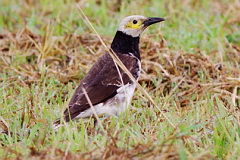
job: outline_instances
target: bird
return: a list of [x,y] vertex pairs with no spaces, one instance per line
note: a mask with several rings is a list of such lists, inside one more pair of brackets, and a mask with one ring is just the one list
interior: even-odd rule
[[[97,121],[95,114],[99,115],[110,116],[117,116],[126,110],[130,104],[131,100],[133,96],[136,85],[131,79],[121,68],[116,65],[109,52],[107,52],[99,58],[97,62],[94,64],[76,89],[70,101],[68,106],[63,113],[63,117],[59,118],[54,121],[54,128],[58,128],[61,124],[61,119],[67,122],[74,120],[93,117],[94,119],[94,127]],[[123,19],[120,23],[116,33],[111,44],[111,49],[121,61],[136,80],[139,78],[141,70],[141,57],[139,49],[140,36],[146,28],[153,24],[164,21],[166,20],[164,18],[154,17],[147,17],[140,15],[132,15]]]

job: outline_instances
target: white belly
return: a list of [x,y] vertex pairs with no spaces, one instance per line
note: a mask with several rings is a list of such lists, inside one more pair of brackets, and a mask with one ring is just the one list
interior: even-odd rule
[[[97,115],[106,115],[104,116],[118,115],[122,112],[124,112],[128,107],[131,101],[136,86],[133,82],[133,84],[128,84],[119,88],[117,91],[117,93],[114,97],[110,99],[105,102],[98,104],[94,106],[94,110],[96,111]],[[90,108],[85,111],[81,113],[76,117],[75,117],[76,119],[81,118],[86,118],[91,116],[94,115],[94,112],[92,108]]]

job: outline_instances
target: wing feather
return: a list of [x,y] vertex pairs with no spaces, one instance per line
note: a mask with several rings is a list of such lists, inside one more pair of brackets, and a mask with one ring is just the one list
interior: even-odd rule
[[[82,112],[90,108],[90,106],[83,92],[83,88],[85,89],[87,94],[90,99],[92,104],[95,105],[101,103],[117,94],[117,90],[121,85],[121,79],[111,56],[107,53],[101,57],[90,70],[77,88],[70,101],[69,106],[64,112],[65,119],[67,122],[71,119],[73,119]],[[136,66],[138,63],[138,59],[127,54],[117,54],[120,59],[126,67],[133,75],[137,73]],[[131,82],[130,78],[119,67],[122,78],[124,84]]]

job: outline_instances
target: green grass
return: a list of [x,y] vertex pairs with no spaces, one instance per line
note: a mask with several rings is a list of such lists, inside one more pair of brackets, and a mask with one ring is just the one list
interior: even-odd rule
[[[96,159],[134,159],[239,159],[240,155],[240,82],[239,78],[240,72],[240,45],[239,1],[233,0],[207,1],[182,0],[162,1],[157,0],[147,1],[142,0],[134,1],[110,1],[100,0],[79,1],[78,3],[108,46],[109,45],[120,21],[128,15],[137,14],[149,16],[167,17],[167,21],[160,25],[151,26],[142,36],[141,48],[143,59],[143,71],[140,83],[163,112],[177,128],[172,127],[153,105],[137,89],[130,108],[119,117],[101,118],[104,130],[93,131],[93,120],[83,120],[66,124],[55,133],[52,126],[54,119],[59,117],[67,106],[76,86],[97,59],[104,53],[105,49],[80,15],[77,7],[74,1],[26,0],[20,1],[14,0],[10,1],[2,0],[0,4],[0,82],[0,118],[1,132],[6,132],[0,134],[0,158],[41,159],[83,158]],[[162,66],[171,77],[164,74],[158,65]],[[167,43],[160,43],[162,36]],[[147,64],[149,60],[156,64]]]

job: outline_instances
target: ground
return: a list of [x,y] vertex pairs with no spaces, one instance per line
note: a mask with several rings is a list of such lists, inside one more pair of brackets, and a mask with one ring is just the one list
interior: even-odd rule
[[[139,0],[128,1],[124,0],[83,0],[79,1],[21,0],[1,0],[0,5],[0,121],[0,157],[8,159],[139,159],[239,159],[240,155],[240,14],[240,0],[177,0],[165,1],[153,0],[149,1]],[[167,18],[164,23],[151,26],[142,36],[141,43],[142,65],[143,69],[139,83],[143,87],[136,90],[131,105],[128,110],[119,117],[101,118],[102,129],[93,130],[93,120],[88,119],[66,124],[58,130],[54,130],[52,124],[54,120],[60,116],[67,105],[76,87],[93,64],[107,50],[101,43],[99,39],[81,12],[78,6],[82,9],[106,45],[109,46],[119,23],[126,16],[136,14]]]

